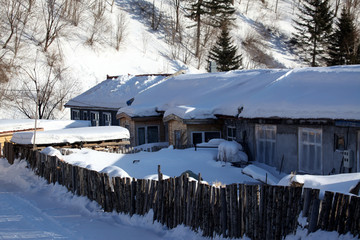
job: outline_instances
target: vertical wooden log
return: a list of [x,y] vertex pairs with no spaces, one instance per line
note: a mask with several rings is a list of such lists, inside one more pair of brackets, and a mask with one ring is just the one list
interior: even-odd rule
[[313,199],[312,204],[311,212],[308,214],[310,215],[309,226],[308,230],[310,233],[315,231],[318,230],[318,218],[319,214],[320,200],[318,199]]
[[353,234],[352,229],[352,225],[355,223],[356,219],[355,220],[356,212],[356,196],[351,196],[351,197],[348,210],[348,218],[346,222],[345,229],[345,233],[350,232]]
[[131,182],[131,183],[130,187],[131,185],[130,195],[131,199],[130,200],[130,214],[131,216],[135,214],[136,212],[136,197],[137,181],[133,178]]
[[304,191],[303,196],[303,206],[302,217],[308,217],[309,209],[310,209],[311,197],[311,190],[313,189],[308,188],[304,188],[303,191]]
[[326,191],[323,198],[321,206],[321,210],[319,218],[319,224],[321,229],[323,230],[327,230],[328,228],[331,211],[334,194],[333,192]]
[[341,206],[340,206],[338,226],[337,230],[339,234],[344,234],[345,232],[345,224],[348,218],[348,209],[350,197],[349,195],[343,195],[343,198]]
[[227,236],[227,210],[226,193],[226,189],[223,187],[221,187],[220,190],[220,194],[221,208],[221,212],[220,216],[221,220],[221,232],[224,238],[228,237]]
[[266,239],[272,239],[272,232],[273,220],[272,216],[273,194],[273,187],[269,185],[266,185],[267,197],[267,201],[266,214],[267,218],[266,233]]

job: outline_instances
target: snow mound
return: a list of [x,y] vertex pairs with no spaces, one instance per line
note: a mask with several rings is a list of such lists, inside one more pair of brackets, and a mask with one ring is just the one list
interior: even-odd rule
[[63,158],[63,156],[60,151],[50,146],[51,147],[47,147],[43,149],[40,153],[50,156],[55,156],[62,160]]
[[131,178],[131,176],[125,171],[121,168],[116,166],[107,166],[99,172],[106,173],[110,176],[108,177],[114,177],[127,178]]
[[242,145],[234,141],[224,141],[219,144],[218,149],[218,160],[225,162],[233,162],[231,163],[240,162],[247,162],[248,160],[246,153],[242,152],[243,148]]
[[267,171],[254,165],[249,165],[243,169],[242,172],[242,173],[252,177],[253,178],[262,182],[272,185],[276,185],[279,181],[277,178]]

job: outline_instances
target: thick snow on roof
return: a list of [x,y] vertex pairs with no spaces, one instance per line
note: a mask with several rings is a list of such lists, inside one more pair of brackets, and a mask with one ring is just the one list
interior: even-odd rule
[[170,78],[136,96],[132,105],[120,109],[118,113],[125,113],[131,116],[143,116],[158,115],[160,110],[164,112],[164,117],[173,114],[185,119],[196,119],[213,118],[217,115],[238,116],[241,109],[240,117],[256,118],[261,117],[308,118],[352,119],[360,120],[360,65],[348,66],[313,68],[233,71],[223,73],[189,74]]
[[143,75],[139,76],[129,75],[123,75],[116,78],[108,79],[95,86],[82,94],[70,100],[65,106],[70,107],[82,107],[101,108],[118,110],[119,108],[127,105],[126,102],[137,95],[141,91],[154,84],[162,80],[168,76],[165,74],[163,75]]
[[[35,140],[36,144],[55,144],[64,143],[87,142],[104,141],[108,140],[125,139],[129,139],[130,137],[129,131],[125,128],[118,126],[102,126],[100,127],[89,127],[68,129],[45,131],[40,131],[36,132]],[[19,144],[34,144],[34,132],[18,132],[13,135],[11,141]]]
[[[42,128],[45,130],[53,130],[58,129],[71,128],[86,127],[91,126],[91,122],[89,121],[77,120],[44,120],[42,119],[37,121],[37,128]],[[35,127],[35,120],[33,119],[0,119],[0,132],[17,131],[25,130],[30,129],[34,129]]]
[[165,116],[173,114],[185,119],[200,118],[214,118],[216,114],[224,114],[234,116],[238,115],[238,110],[241,106],[242,99],[247,97],[270,83],[285,74],[288,70],[250,70],[246,71],[234,71],[223,73],[191,74],[182,75],[168,79],[153,87],[148,89],[137,96],[131,106],[119,109],[119,113],[123,112],[131,116],[141,116],[158,115],[157,111],[165,111]]
[[356,120],[360,120],[360,65],[355,66],[341,66],[333,67],[311,68],[295,69],[288,72],[272,84],[267,86],[263,89],[244,101],[244,110],[239,116],[252,118],[263,117],[307,118],[351,119]]

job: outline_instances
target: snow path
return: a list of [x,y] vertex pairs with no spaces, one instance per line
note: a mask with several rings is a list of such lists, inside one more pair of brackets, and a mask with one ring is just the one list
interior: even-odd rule
[[183,226],[170,230],[158,223],[152,223],[152,212],[143,217],[134,215],[133,217],[126,215],[114,213],[104,213],[97,203],[91,201],[84,197],[75,196],[67,191],[66,188],[57,184],[47,184],[46,181],[33,174],[26,166],[25,161],[17,162],[13,165],[9,165],[6,159],[0,158],[0,239],[84,239],[88,240],[95,239],[147,239],[151,240],[166,239],[205,239],[199,234],[191,231]]

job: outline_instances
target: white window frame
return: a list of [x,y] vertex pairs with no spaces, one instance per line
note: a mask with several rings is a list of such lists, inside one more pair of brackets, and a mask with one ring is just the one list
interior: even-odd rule
[[[103,118],[104,126],[111,126],[112,122],[112,118],[111,113],[107,112],[103,112],[102,114]],[[108,117],[108,121],[107,119]]]
[[[90,111],[90,117],[91,125],[94,126],[99,126],[100,122],[99,121],[99,112],[95,111]],[[94,116],[98,116],[93,119],[92,116],[92,115],[93,114]],[[95,124],[92,123],[95,122]]]
[[221,131],[192,131],[191,134],[191,145],[193,142],[193,134],[196,133],[201,133],[202,135],[202,143],[206,142],[205,141],[205,133],[210,133],[208,132],[215,133],[219,133],[219,138],[221,138]]
[[148,126],[138,126],[136,130],[137,137],[136,142],[137,140],[137,145],[139,145],[139,128],[144,128],[145,130],[145,143],[143,144],[148,144],[148,127],[157,127],[158,133],[158,143],[160,140],[160,126],[158,125],[150,125]]
[[[72,112],[73,120],[80,120],[80,110],[76,109],[73,109]],[[76,114],[76,118],[75,116]]]
[[[234,126],[227,126],[226,132],[227,136],[227,140],[230,141],[236,141],[236,127]],[[229,130],[230,130],[233,136],[229,136]]]
[[[299,164],[298,168],[300,172],[315,174],[323,174],[322,145],[322,129],[314,128],[299,128],[298,133],[298,144]],[[312,147],[315,155],[316,156],[310,157]],[[310,162],[312,158],[316,161]]]
[[271,166],[274,166],[275,162],[276,148],[276,142],[277,126],[275,125],[256,124],[255,127],[255,131],[256,153],[256,160],[259,162],[264,163]]

